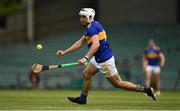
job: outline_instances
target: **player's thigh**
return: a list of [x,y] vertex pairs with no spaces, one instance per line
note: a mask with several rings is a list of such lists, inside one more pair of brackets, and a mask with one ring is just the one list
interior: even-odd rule
[[115,61],[113,56],[112,58],[104,62],[97,65],[97,66],[102,73],[103,73],[105,77],[111,77],[117,74],[118,73],[117,69],[115,65]]
[[83,77],[87,79],[87,78],[91,78],[92,76],[98,72],[98,70],[94,65],[94,63],[93,65],[90,61],[89,63],[86,67],[83,72]]
[[115,86],[116,86],[122,81],[121,78],[118,73],[116,74],[115,75],[110,77],[106,77],[107,80]]
[[161,71],[161,68],[159,66],[155,66],[153,69],[153,73],[156,75],[159,75]]
[[146,79],[149,80],[150,80],[152,73],[152,68],[148,66],[147,65],[146,72]]

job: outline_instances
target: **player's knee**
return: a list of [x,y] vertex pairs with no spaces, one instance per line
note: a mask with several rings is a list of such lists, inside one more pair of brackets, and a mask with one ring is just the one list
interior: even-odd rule
[[87,71],[83,71],[83,78],[86,79],[90,79],[90,77]]

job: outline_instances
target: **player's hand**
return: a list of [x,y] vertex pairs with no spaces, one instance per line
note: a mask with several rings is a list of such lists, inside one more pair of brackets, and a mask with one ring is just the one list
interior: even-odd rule
[[81,65],[86,65],[87,63],[87,59],[85,58],[81,58],[83,59],[78,60],[78,64]]
[[65,51],[61,50],[59,50],[56,52],[56,56],[59,57],[65,55]]
[[164,63],[160,63],[160,67],[164,68],[162,67],[164,67]]
[[146,65],[143,65],[143,70],[146,71]]

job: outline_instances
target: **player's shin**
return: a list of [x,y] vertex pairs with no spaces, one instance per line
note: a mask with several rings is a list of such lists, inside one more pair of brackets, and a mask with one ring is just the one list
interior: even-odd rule
[[81,96],[79,97],[86,99],[87,96],[90,88],[91,86],[91,79],[84,79],[83,86],[81,93]]

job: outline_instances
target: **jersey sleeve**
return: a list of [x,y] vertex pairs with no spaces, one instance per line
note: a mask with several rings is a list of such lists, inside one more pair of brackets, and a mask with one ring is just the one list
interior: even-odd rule
[[94,22],[91,27],[87,29],[87,35],[92,37],[92,36],[100,34],[98,33],[102,31],[103,31],[102,25],[100,23]]
[[160,54],[161,52],[160,48],[159,50],[156,51],[157,54]]
[[144,55],[147,55],[147,50],[145,50],[144,53]]
[[91,36],[98,35],[99,32],[98,31],[95,27],[91,27],[87,29],[87,36]]
[[145,50],[144,53],[145,58],[147,58],[148,52],[149,51]]

